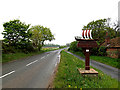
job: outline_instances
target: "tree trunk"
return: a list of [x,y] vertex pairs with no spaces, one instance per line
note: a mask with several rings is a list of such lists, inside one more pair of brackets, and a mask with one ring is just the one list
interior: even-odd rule
[[42,47],[44,45],[44,41],[42,41]]
[[38,50],[40,51],[41,48],[40,41],[38,45]]

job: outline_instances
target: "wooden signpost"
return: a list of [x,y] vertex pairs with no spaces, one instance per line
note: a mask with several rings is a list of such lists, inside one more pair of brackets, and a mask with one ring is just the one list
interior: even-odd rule
[[85,56],[85,69],[78,69],[79,71],[82,75],[87,74],[96,74],[97,76],[98,72],[93,69],[90,69],[89,62],[90,64],[90,57],[89,59],[90,55],[90,50],[91,48],[98,47],[97,42],[96,44],[97,39],[92,39],[91,34],[91,30],[83,30],[82,35],[82,39],[79,39],[75,38],[78,42],[77,47],[83,48],[82,49]]

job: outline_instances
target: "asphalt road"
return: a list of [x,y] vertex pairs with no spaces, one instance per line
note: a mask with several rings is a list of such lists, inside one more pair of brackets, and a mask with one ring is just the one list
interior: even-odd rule
[[59,64],[60,56],[60,51],[62,50],[54,50],[56,51],[52,51],[37,55],[29,57],[25,59],[18,60],[7,63],[2,65],[2,76],[0,76],[0,79],[2,79],[2,88],[47,88],[49,83],[50,78],[52,75],[57,64],[58,62]]
[[[120,81],[120,70],[116,68],[110,66],[99,62],[93,61],[95,60],[90,60],[90,65],[102,71],[108,75],[109,75],[113,78],[114,78]],[[69,53],[77,57],[81,60],[85,61],[85,58],[83,58],[79,56],[67,51]]]

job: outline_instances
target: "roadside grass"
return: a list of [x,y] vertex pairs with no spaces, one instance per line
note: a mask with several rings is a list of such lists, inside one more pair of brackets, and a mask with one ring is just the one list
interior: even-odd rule
[[90,56],[90,59],[103,63],[117,68],[120,69],[120,64],[119,66],[120,60],[120,59],[117,59],[103,56]]
[[50,51],[57,50],[56,48],[42,48],[41,51],[28,53],[27,54],[22,52],[11,53],[7,54],[2,54],[2,60],[0,60],[0,62],[5,63],[10,61],[17,60],[28,57],[29,56],[31,56],[39,54]]
[[[98,77],[92,77],[86,76],[84,77],[80,75],[78,70],[76,69],[80,68],[84,68],[85,66],[83,61],[78,59],[78,58],[72,55],[67,53],[68,52],[62,51],[61,54],[61,59],[60,63],[58,67],[58,72],[57,70],[56,76],[53,82],[53,88],[118,88],[118,81],[116,79],[112,79],[111,77],[105,74],[101,71],[95,68],[94,69],[99,72]],[[120,82],[119,83],[120,85]]]
[[74,54],[78,55],[85,58],[84,54],[81,52],[70,51],[72,50],[68,51]]
[[[120,60],[120,59],[113,58],[102,56],[90,56],[90,59],[103,63],[111,66],[116,68],[120,69],[120,64],[119,66]],[[82,52],[78,52],[70,51],[71,52],[74,54],[81,56],[81,57],[85,57],[83,53]]]
[[41,52],[36,52],[26,53],[28,54],[21,52],[19,52],[7,54],[2,54],[2,63],[8,62],[14,60],[16,60],[28,57],[29,56],[30,56],[43,53],[43,51],[39,51]]

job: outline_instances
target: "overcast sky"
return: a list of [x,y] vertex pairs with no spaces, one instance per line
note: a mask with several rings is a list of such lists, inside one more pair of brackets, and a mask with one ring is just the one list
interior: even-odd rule
[[[80,36],[82,32],[81,31],[81,30],[85,24],[86,25],[90,22],[94,20],[108,18],[108,17],[112,18],[113,21],[117,20],[118,14],[118,1],[120,0],[0,0],[0,33],[2,32],[4,30],[3,25],[4,22],[8,22],[8,21],[16,19],[20,19],[22,23],[23,22],[25,22],[27,24],[31,24],[31,26],[38,25],[42,25],[51,29],[51,31],[55,36],[56,39],[53,41],[51,43],[63,45],[67,43],[69,43],[75,40],[74,37],[76,36]],[[1,40],[3,36],[0,34],[0,38]],[[48,43],[50,42],[45,42]]]

